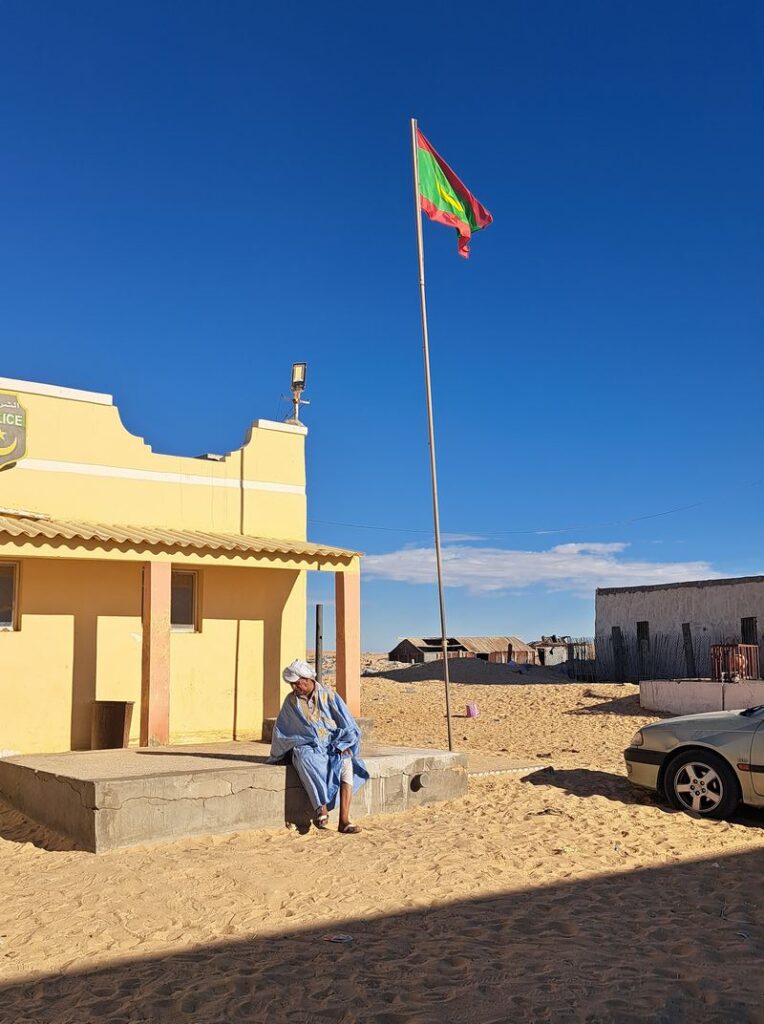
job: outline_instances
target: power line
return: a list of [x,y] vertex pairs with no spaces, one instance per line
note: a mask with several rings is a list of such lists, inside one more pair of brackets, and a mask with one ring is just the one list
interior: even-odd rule
[[[710,503],[708,499],[669,509],[639,516],[606,521],[585,523],[560,527],[486,533],[478,530],[449,530],[447,534],[461,534],[479,539],[491,539],[512,536],[547,535],[558,534],[583,530],[625,525],[667,516],[694,509]],[[394,533],[400,533],[432,536],[432,530],[390,527],[376,525],[330,521],[317,519],[308,519],[311,524]],[[764,477],[743,486],[752,487],[764,484]]]
[[432,530],[418,530],[406,528],[397,528],[378,526],[365,524],[347,523],[322,520],[311,518],[307,521],[313,524],[336,526],[348,528],[363,529],[386,532],[401,533],[408,533],[421,534],[431,536],[433,532]]

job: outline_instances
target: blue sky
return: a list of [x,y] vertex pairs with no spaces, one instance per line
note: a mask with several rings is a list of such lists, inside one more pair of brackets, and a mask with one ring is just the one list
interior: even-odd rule
[[[449,628],[452,633],[591,634],[596,585],[761,572],[762,168],[762,13],[756,2],[523,2],[432,7],[184,2],[9,2],[0,13],[0,120],[5,154],[0,166],[0,300],[1,374],[114,393],[127,426],[161,451],[185,454],[237,448],[250,419],[284,417],[283,393],[293,359],[309,361],[309,536],[365,551],[364,646],[386,650],[400,636],[437,630],[408,129],[410,115],[494,215],[495,224],[475,238],[469,263],[458,258],[452,230],[424,224],[443,529],[447,534]],[[310,599],[331,599],[326,580],[314,580]]]

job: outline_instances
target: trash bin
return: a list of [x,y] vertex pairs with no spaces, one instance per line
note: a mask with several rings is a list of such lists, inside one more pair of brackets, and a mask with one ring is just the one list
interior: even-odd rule
[[128,747],[134,701],[104,700],[94,700],[92,704],[91,737],[91,749],[101,749],[124,748]]

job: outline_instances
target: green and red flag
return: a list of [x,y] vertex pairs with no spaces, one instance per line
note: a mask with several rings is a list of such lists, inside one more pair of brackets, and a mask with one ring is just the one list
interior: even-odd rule
[[472,234],[488,226],[493,220],[491,213],[479,202],[417,128],[416,133],[420,199],[421,208],[431,220],[454,227],[458,235],[458,253],[465,258],[469,258],[469,244]]

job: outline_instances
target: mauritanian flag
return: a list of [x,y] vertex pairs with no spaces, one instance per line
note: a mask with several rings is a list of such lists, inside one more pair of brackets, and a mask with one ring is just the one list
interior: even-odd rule
[[465,258],[469,258],[469,244],[472,234],[488,226],[493,220],[491,213],[478,201],[417,128],[417,150],[421,208],[430,219],[456,228],[458,235],[458,253]]

